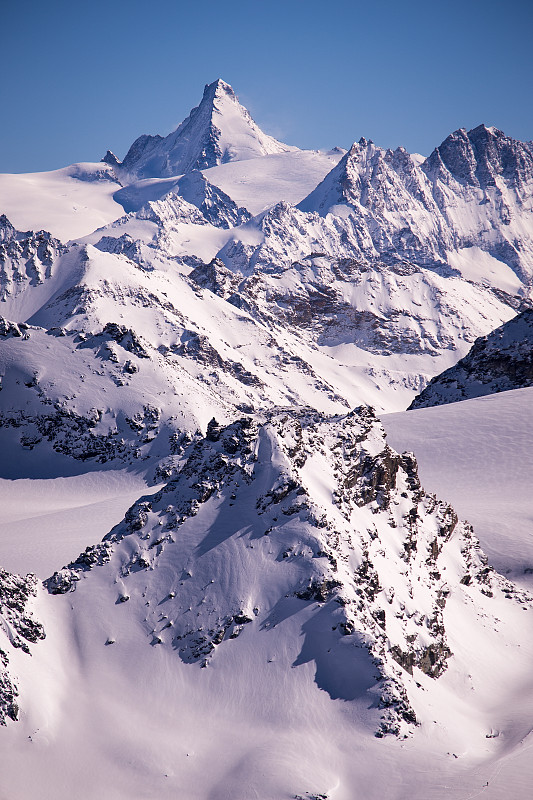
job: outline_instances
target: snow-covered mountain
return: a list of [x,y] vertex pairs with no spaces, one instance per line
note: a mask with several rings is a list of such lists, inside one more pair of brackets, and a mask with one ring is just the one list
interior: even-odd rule
[[453,367],[432,379],[426,388],[411,403],[410,408],[419,408],[448,403],[514,389],[533,386],[533,309],[526,309],[515,317],[486,336],[477,339],[470,351]]
[[[437,418],[476,482],[466,493],[454,490],[452,467],[427,473],[432,495],[422,487],[413,448],[434,465],[443,455],[431,450],[425,410],[400,414],[427,385],[432,398],[446,380],[466,396],[523,385],[529,371],[533,253],[533,148],[485,126],[452,134],[427,159],[360,140],[348,150],[302,151],[278,142],[260,131],[228,85],[219,80],[206,87],[202,101],[172,135],[139,137],[121,162],[109,152],[101,164],[81,164],[39,176],[0,176],[0,482],[4,511],[0,534],[0,745],[9,798],[25,800],[47,784],[66,799],[83,774],[88,797],[293,798],[352,800],[354,785],[368,798],[441,797],[435,779],[457,799],[480,790],[495,767],[508,776],[507,759],[520,757],[530,730],[533,601],[527,590],[527,558],[515,559],[506,578],[496,573],[482,552],[485,544],[504,572],[509,568],[481,505],[474,508],[481,532],[460,520],[465,496],[483,495],[472,443],[466,456],[459,446],[470,410]],[[526,553],[524,526],[530,512],[524,498],[512,551]],[[386,423],[402,454],[389,445],[376,414],[389,413]],[[522,798],[523,767],[505,797]],[[520,401],[509,416],[523,415],[527,404]],[[501,432],[497,447],[516,447]],[[457,496],[460,514],[445,499]]]
[[[438,270],[456,269],[468,279],[472,279],[467,262],[483,260],[483,253],[509,267],[525,285],[530,286],[532,279],[533,233],[531,225],[533,206],[533,145],[508,138],[499,130],[481,125],[467,133],[463,128],[452,134],[423,161],[400,148],[394,151],[382,149],[364,139],[355,144],[317,188],[298,205],[302,211],[317,211],[323,217],[330,215],[350,219],[367,254],[376,256],[390,264],[407,261]],[[509,278],[504,268],[500,277]]]
[[231,86],[219,79],[205,87],[202,100],[198,107],[194,108],[177,129],[166,137],[142,135],[132,144],[121,164],[117,164],[121,175],[124,171],[132,178],[160,178],[178,175],[197,169],[204,169],[232,161],[244,160],[296,150],[279,142],[261,131],[248,112],[239,102]]

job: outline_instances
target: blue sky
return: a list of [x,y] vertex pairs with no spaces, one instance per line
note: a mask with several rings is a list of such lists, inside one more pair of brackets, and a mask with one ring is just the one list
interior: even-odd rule
[[289,143],[308,148],[347,147],[362,135],[387,148],[403,145],[410,151],[427,154],[454,129],[474,127],[482,122],[499,127],[509,135],[524,140],[533,140],[533,3],[529,0],[449,0],[445,3],[426,1],[352,0],[327,3],[301,0],[242,0],[219,2],[76,0],[4,0],[0,5],[0,94],[2,117],[0,128],[0,173],[54,169],[74,162],[99,160],[109,146],[121,158],[140,133],[169,133],[201,99],[204,84],[221,77],[227,80],[264,130]]

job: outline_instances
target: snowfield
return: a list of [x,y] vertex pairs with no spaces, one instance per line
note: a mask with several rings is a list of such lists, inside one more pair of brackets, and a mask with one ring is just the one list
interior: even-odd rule
[[201,102],[169,137],[142,134],[121,161],[109,151],[100,164],[77,164],[51,173],[0,176],[0,798],[31,798],[239,800],[470,800],[524,800],[533,780],[533,453],[531,344],[533,149],[485,126],[454,132],[427,158],[360,140],[347,151],[302,151],[263,134],[226,82],[206,85]]
[[0,207],[18,230],[45,230],[64,242],[83,236],[121,216],[124,210],[113,198],[114,193],[121,188],[111,168],[104,164],[83,163],[50,172],[22,174],[0,174]]
[[408,448],[414,451],[419,465],[421,479],[425,488],[450,501],[460,516],[471,521],[491,564],[500,572],[524,587],[533,588],[533,515],[531,485],[533,470],[533,389],[523,388],[443,406],[387,415],[382,418],[392,447],[401,450]]

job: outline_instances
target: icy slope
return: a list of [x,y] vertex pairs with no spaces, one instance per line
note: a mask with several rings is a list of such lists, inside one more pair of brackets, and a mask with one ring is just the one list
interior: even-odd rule
[[517,388],[524,388],[533,384],[533,309],[527,309],[488,335],[477,339],[470,352],[453,367],[432,379],[424,391],[412,401],[410,408],[420,408],[448,403]]
[[[47,447],[85,462],[107,463],[115,460],[135,466],[146,457],[159,461],[171,460],[179,451],[180,436],[204,429],[212,415],[231,420],[236,409],[249,410],[263,406],[308,402],[325,412],[344,411],[360,397],[379,399],[380,392],[369,378],[341,365],[280,324],[272,325],[270,319],[257,319],[189,279],[172,260],[159,259],[156,268],[146,269],[122,255],[87,246],[74,246],[55,263],[51,277],[11,299],[11,312],[18,312],[19,323],[3,319],[1,333],[0,368],[3,377],[0,404],[3,448],[13,448],[18,443],[44,459]],[[63,273],[64,283],[53,283]]]
[[165,137],[143,135],[133,143],[120,166],[116,168],[119,175],[125,174],[132,178],[165,177],[182,174],[195,169],[203,169],[231,161],[251,159],[266,155],[286,152],[297,149],[283,144],[261,131],[247,111],[239,102],[231,86],[219,79],[210,85],[206,85],[201,103],[174,132]]

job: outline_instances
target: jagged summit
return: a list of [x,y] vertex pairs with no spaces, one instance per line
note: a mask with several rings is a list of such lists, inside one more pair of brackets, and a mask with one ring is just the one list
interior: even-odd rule
[[101,160],[102,163],[106,163],[115,166],[120,164],[120,162],[116,155],[112,151],[108,149],[105,155]]
[[428,200],[434,189],[435,180],[448,184],[451,177],[460,184],[483,189],[496,186],[500,177],[511,188],[519,188],[522,183],[533,178],[533,148],[531,143],[514,140],[496,127],[482,124],[469,131],[462,127],[447,137],[422,164],[401,146],[392,151],[379,147],[363,137],[351,147],[339,162],[310,195],[298,205],[302,211],[317,211],[324,216],[337,203],[370,208],[378,190],[382,193],[400,177],[403,186],[395,189],[407,189],[415,200],[424,200],[424,205],[429,209]]
[[386,152],[375,145],[373,141],[361,137],[358,142],[354,142],[338,163],[317,187],[299,204],[298,208],[303,211],[316,211],[324,216],[334,206],[341,204],[352,205],[360,199],[362,186],[361,179],[361,171],[371,169],[377,155]]
[[482,124],[467,132],[464,127],[451,134],[435,149],[424,163],[422,167],[430,179],[440,175],[446,170],[460,183],[484,189],[496,185],[498,176],[514,188],[524,181],[533,178],[533,149],[531,144],[512,139],[496,127]]
[[295,150],[261,131],[248,112],[239,102],[231,86],[219,79],[205,86],[201,103],[196,107],[174,132],[165,137],[142,134],[132,145],[120,166],[130,176],[138,178],[159,177],[168,177],[185,173],[195,169],[204,169],[231,161],[237,161]]
[[528,230],[531,214],[529,198],[533,181],[533,145],[510,138],[497,128],[481,125],[469,131],[460,129],[451,134],[424,161],[400,147],[394,150],[381,148],[363,138],[356,142],[324,179],[298,206],[301,211],[348,220],[366,241],[372,240],[373,251],[365,244],[364,249],[367,256],[378,256],[390,264],[403,259],[442,271],[447,263],[462,268],[454,254],[475,246],[509,266],[521,280],[530,281],[533,244]]
[[230,96],[235,102],[239,102],[231,85],[226,83],[223,79],[219,78],[212,83],[205,85],[203,99],[207,96],[213,99],[222,97],[226,95]]

